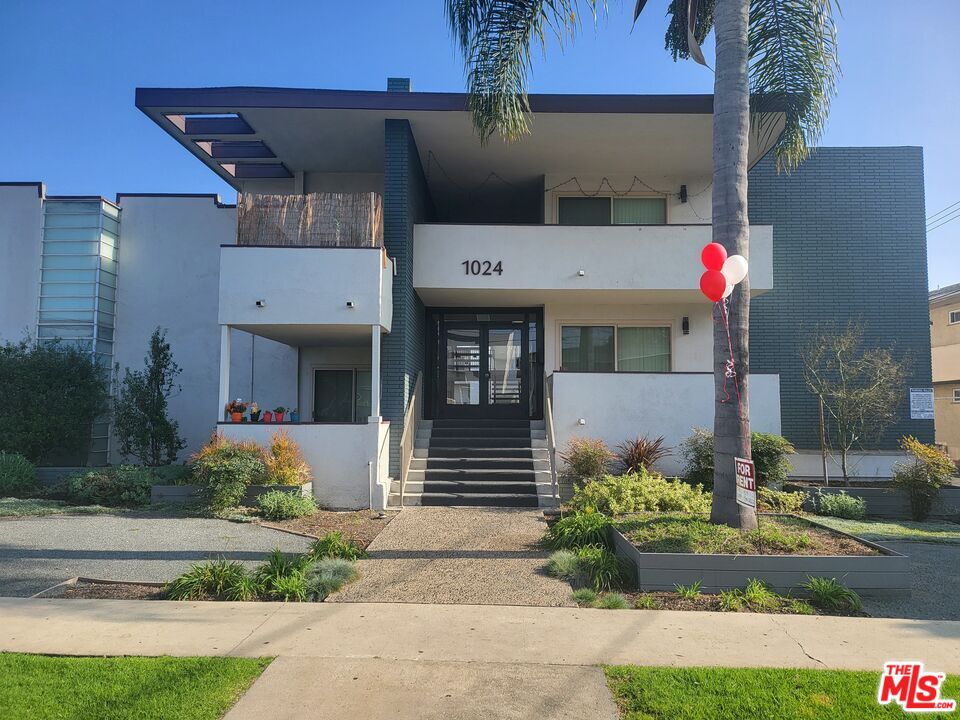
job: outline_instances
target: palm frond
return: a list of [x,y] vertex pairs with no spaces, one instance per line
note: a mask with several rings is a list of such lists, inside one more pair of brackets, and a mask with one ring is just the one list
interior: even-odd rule
[[485,144],[494,133],[498,133],[508,140],[515,140],[529,132],[530,109],[526,87],[532,64],[532,46],[535,41],[544,50],[547,35],[552,33],[561,46],[574,36],[580,25],[579,7],[586,4],[595,20],[598,6],[605,8],[604,0],[446,0],[447,13],[452,32],[462,52],[466,66],[470,108],[481,142]]
[[[671,54],[674,60],[690,58],[687,28],[689,1],[685,0],[671,0],[667,13],[669,23],[665,38],[665,47]],[[712,29],[714,22],[714,11],[716,0],[699,0],[696,13],[695,39],[701,46]]]
[[833,16],[835,0],[752,0],[750,9],[749,38],[751,92],[755,126],[763,140],[770,141],[779,128],[777,112],[783,112],[785,116],[783,129],[774,146],[778,171],[790,171],[808,156],[810,148],[818,143],[823,133],[832,97],[836,94],[836,85],[840,72],[837,50],[837,34]]

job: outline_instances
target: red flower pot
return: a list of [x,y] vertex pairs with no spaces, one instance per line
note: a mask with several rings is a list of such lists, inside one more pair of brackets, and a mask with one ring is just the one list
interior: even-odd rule
[[278,412],[276,413],[275,414],[276,422],[283,422],[284,414],[286,413]]
[[273,413],[270,411],[264,411],[263,415],[264,423],[272,423],[273,421]]
[[231,412],[231,419],[233,423],[238,423],[242,422],[243,413],[239,412]]

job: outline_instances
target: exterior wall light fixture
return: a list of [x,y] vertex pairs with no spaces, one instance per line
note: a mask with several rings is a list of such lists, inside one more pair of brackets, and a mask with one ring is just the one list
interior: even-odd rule
[[585,270],[581,269],[579,269],[577,273],[578,276],[580,277],[584,277],[586,273],[585,274]]
[[586,419],[584,418],[579,418],[577,422],[578,427],[579,426],[585,426],[586,424]]
[[682,319],[682,335],[689,335],[690,331],[689,317],[685,316]]
[[356,308],[355,307],[355,302],[350,300],[346,301],[346,307],[350,309]]
[[680,190],[679,197],[681,203],[686,203],[688,200],[688,196],[687,187],[685,184],[680,186]]
[[255,306],[258,308],[262,309],[266,307],[266,300],[263,299],[259,299],[255,301]]

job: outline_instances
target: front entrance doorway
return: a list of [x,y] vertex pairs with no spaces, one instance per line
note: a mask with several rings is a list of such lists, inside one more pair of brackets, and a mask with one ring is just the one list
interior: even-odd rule
[[498,310],[486,312],[457,310],[428,310],[428,407],[435,418],[514,419],[527,419],[539,417],[542,410],[542,327],[539,311]]

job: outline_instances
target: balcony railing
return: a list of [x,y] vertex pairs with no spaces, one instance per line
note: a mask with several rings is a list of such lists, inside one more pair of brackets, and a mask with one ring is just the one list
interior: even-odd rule
[[372,193],[313,193],[298,195],[241,194],[238,201],[238,245],[257,246],[343,247],[357,248],[383,247],[383,213],[381,195]]

